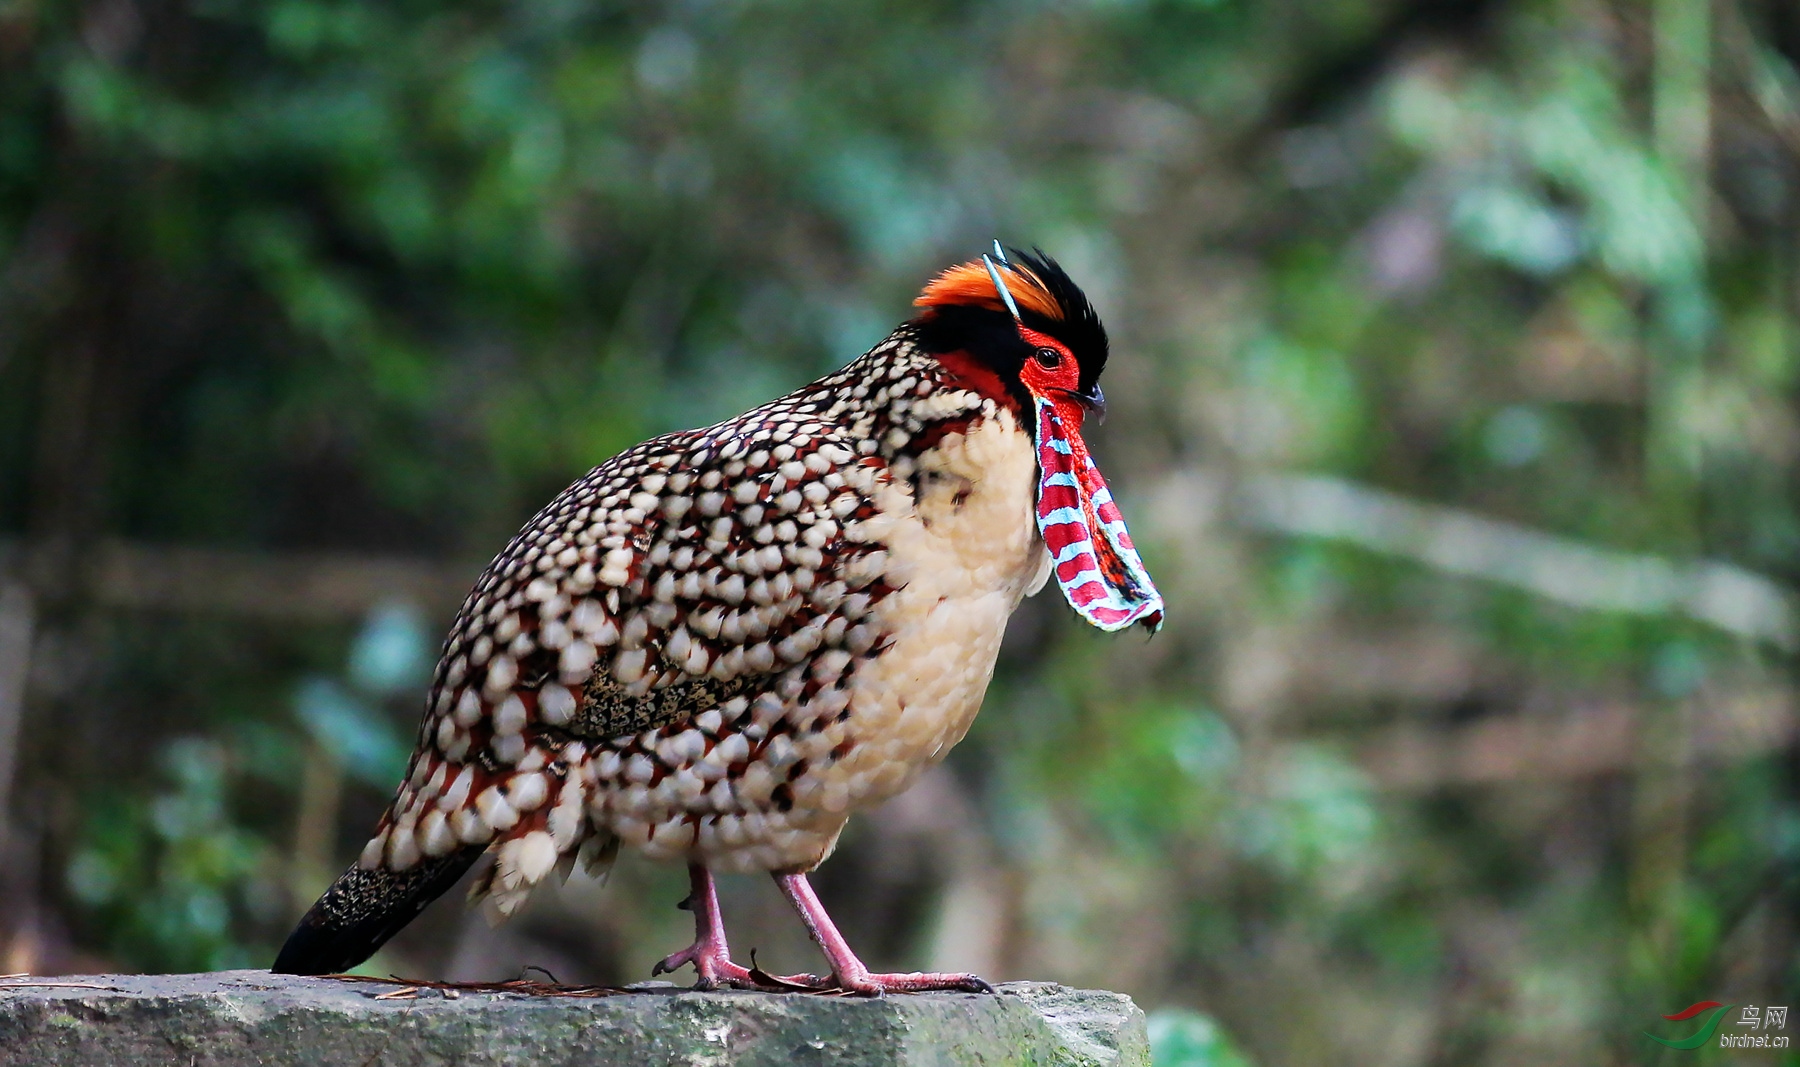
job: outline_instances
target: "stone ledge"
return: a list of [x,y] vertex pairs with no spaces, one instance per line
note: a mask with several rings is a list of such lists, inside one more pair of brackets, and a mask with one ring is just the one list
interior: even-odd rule
[[820,1067],[1002,1067],[1149,1067],[1144,1014],[1124,995],[1033,983],[1004,983],[998,995],[947,994],[899,995],[874,1000],[748,992],[697,993],[672,986],[636,987],[629,992],[588,999],[422,989],[414,999],[374,999],[396,986],[236,971],[195,975],[70,977],[29,981],[71,983],[55,986],[0,981],[0,1066],[201,1067],[352,1065],[359,1067],[658,1065],[816,1065]]

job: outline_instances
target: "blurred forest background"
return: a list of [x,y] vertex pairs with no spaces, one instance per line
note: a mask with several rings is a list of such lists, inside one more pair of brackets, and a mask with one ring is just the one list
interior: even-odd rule
[[[1785,1004],[1800,997],[1800,761],[1792,588],[1800,581],[1800,9],[1789,0],[1077,0],[1051,3],[502,0],[0,0],[0,972],[264,967],[300,910],[361,845],[398,776],[442,630],[478,571],[530,513],[581,472],[646,435],[724,418],[842,364],[884,336],[928,275],[1000,238],[1057,255],[1095,298],[1114,336],[1110,420],[1091,437],[1170,606],[1155,640],[1091,632],[1050,592],[1020,610],[975,733],[911,793],[854,823],[820,888],[870,962],[1120,988],[1149,1008],[1163,1065],[1721,1063],[1735,1052],[1669,1053],[1640,1035],[1694,1000]],[[577,877],[498,931],[448,897],[373,962],[374,971],[492,979],[538,964],[562,980],[635,981],[687,938],[683,874],[628,859],[604,889]],[[765,879],[725,881],[734,945],[774,970],[817,966],[800,928]]]

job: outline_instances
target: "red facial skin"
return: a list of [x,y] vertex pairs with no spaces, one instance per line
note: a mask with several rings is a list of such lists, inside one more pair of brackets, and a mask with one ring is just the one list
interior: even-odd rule
[[1056,339],[1020,325],[1018,329],[1020,337],[1034,350],[1021,369],[1020,379],[1032,395],[1050,401],[1077,446],[1086,408],[1077,398],[1079,386],[1079,366],[1069,349]]

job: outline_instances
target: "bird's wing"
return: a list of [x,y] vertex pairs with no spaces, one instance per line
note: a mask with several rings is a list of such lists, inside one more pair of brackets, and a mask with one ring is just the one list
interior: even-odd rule
[[885,461],[858,455],[841,432],[793,401],[764,408],[717,427],[656,438],[605,462],[543,509],[492,563],[464,604],[445,648],[420,739],[421,752],[495,768],[520,765],[533,741],[601,741],[667,726],[752,689],[827,642],[841,640],[885,591],[881,546],[857,540],[856,526],[873,512],[872,495]]

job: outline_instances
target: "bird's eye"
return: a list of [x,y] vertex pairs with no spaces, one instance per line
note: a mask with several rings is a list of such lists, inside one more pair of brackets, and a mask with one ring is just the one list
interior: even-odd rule
[[1048,347],[1037,348],[1035,354],[1036,360],[1039,365],[1047,369],[1054,369],[1060,365],[1063,355],[1055,349]]

